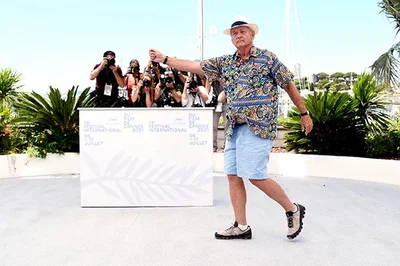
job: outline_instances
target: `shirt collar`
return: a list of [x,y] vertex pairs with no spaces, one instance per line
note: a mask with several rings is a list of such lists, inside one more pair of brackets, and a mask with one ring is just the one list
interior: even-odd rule
[[[258,49],[253,45],[251,48],[250,53],[250,54],[249,58],[253,57],[257,57],[259,53]],[[233,55],[233,58],[237,60],[239,60],[242,58],[239,55],[237,49]]]

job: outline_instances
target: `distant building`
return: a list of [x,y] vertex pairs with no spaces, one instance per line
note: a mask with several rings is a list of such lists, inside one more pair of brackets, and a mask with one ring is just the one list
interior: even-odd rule
[[294,80],[300,80],[301,78],[301,65],[298,63],[294,65]]
[[311,78],[310,82],[313,83],[317,83],[319,80],[317,75],[316,74],[312,74],[311,77]]

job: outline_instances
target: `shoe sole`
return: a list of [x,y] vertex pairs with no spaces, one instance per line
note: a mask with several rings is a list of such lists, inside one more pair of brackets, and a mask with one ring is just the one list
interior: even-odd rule
[[216,233],[215,236],[216,239],[225,240],[239,239],[243,239],[248,240],[252,238],[252,234],[251,233],[249,234],[245,234],[237,236],[226,236],[220,235]]
[[306,210],[305,206],[299,205],[300,209],[300,226],[298,230],[293,234],[291,235],[287,235],[288,240],[289,239],[293,239],[297,237],[299,235],[303,228],[303,220],[305,216]]

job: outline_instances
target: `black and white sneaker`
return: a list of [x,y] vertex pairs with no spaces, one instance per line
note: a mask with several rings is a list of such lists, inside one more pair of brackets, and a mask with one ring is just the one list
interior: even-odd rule
[[294,212],[290,211],[286,213],[288,225],[288,229],[287,238],[292,239],[293,239],[299,235],[303,227],[303,219],[305,215],[306,208],[300,204],[294,203],[294,204],[297,208],[298,209]]
[[252,237],[252,232],[250,226],[246,226],[248,227],[244,230],[242,230],[238,227],[238,223],[236,221],[231,227],[221,232],[217,232],[215,233],[215,237],[218,239],[223,239],[227,240],[230,239],[251,239]]

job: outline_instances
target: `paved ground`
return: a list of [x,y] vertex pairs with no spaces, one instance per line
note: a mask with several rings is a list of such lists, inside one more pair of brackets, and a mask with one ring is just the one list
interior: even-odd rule
[[79,178],[71,177],[31,179],[0,179],[0,265],[188,265],[347,265],[399,265],[400,210],[399,205],[400,187],[371,183],[319,178],[277,178],[291,197],[307,207],[304,231],[296,241],[286,240],[286,221],[284,213],[279,206],[264,196],[252,186],[248,185],[248,220],[253,229],[253,240],[216,241],[213,236],[215,230],[227,228],[232,220],[226,179],[216,175],[214,185],[214,206],[205,208],[80,208]]

